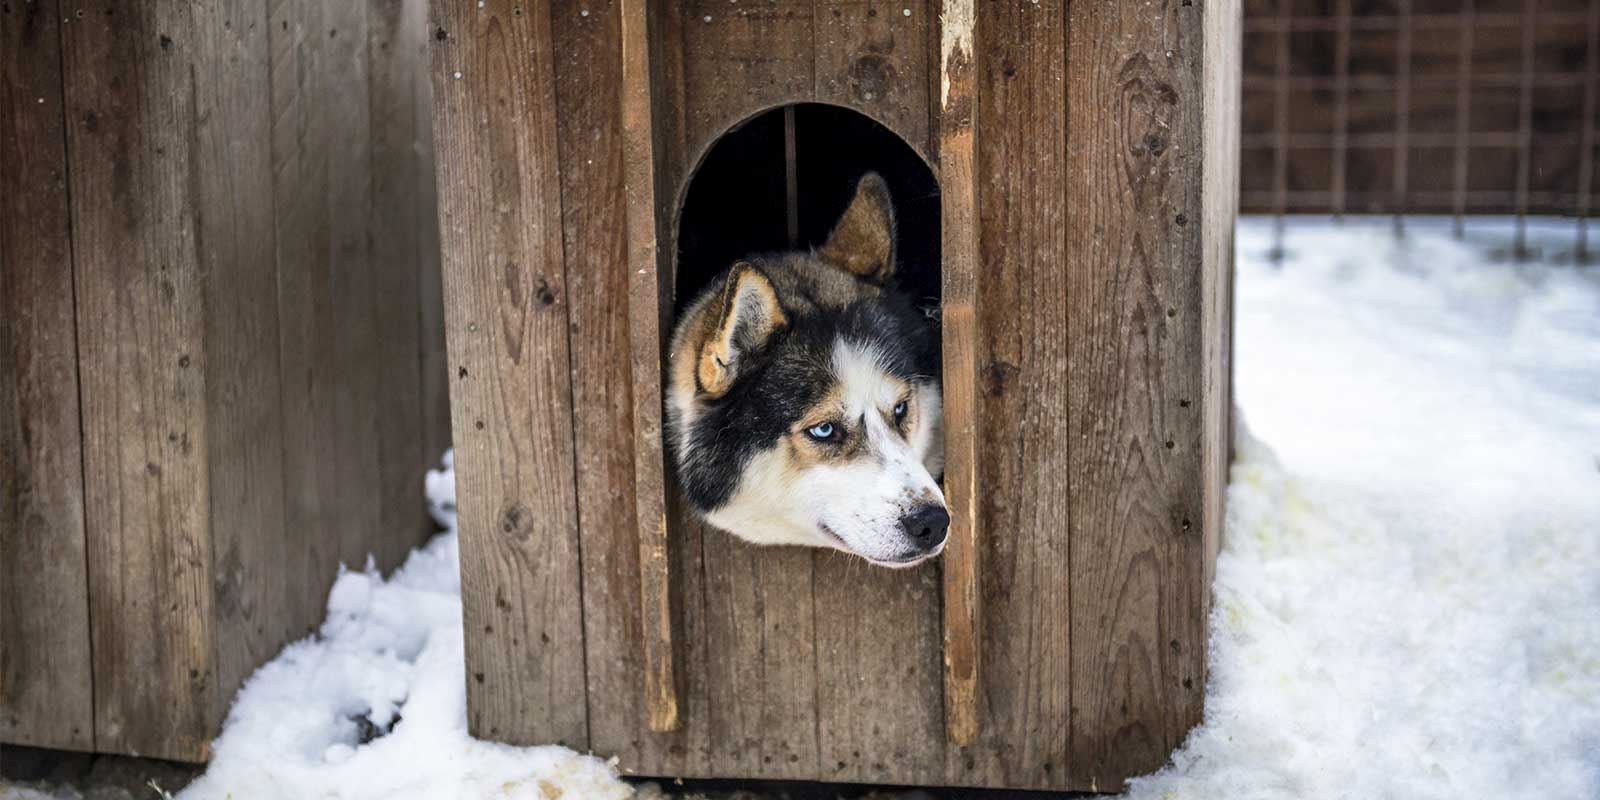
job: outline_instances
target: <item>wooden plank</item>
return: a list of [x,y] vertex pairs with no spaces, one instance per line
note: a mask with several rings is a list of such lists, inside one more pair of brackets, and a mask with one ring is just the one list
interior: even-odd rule
[[757,113],[779,105],[811,99],[815,91],[814,0],[773,0],[761,3],[730,4],[722,0],[682,0],[681,27],[685,93],[689,104],[685,115],[687,150],[694,164],[727,129]]
[[[828,551],[812,552],[814,567],[816,706],[820,760],[815,777],[820,780],[881,783],[936,783],[943,769],[945,750],[940,701],[939,567],[932,563],[901,571],[876,567],[856,557]],[[788,602],[793,593],[767,590],[766,603]]]
[[1203,7],[1174,5],[1159,12],[1127,6],[1073,4],[1068,29],[1067,168],[1068,294],[1073,299],[1066,338],[1071,452],[1069,468],[1044,472],[1070,475],[1072,765],[1075,784],[1094,791],[1117,790],[1128,777],[1158,768],[1200,717],[1203,688],[1205,536],[1204,322],[1201,172],[1204,168]]
[[443,299],[438,193],[436,179],[431,54],[440,28],[430,23],[429,0],[405,0],[407,7],[422,18],[424,38],[418,67],[422,72],[413,85],[417,97],[412,107],[415,148],[412,154],[416,178],[412,191],[418,229],[416,266],[419,272],[420,377],[422,386],[423,450],[429,466],[433,466],[451,444],[449,385]]
[[[929,564],[909,571],[876,568],[859,559],[830,551],[813,551],[811,601],[814,607],[818,779],[841,781],[916,782],[941,774],[945,757],[940,709],[939,565]],[[822,3],[816,3],[815,97],[844,104],[880,119],[920,155],[934,151],[929,140],[930,86],[925,74],[935,15],[926,3]],[[790,592],[778,592],[769,580],[767,605],[789,601]]]
[[938,5],[924,0],[855,0],[851,2],[829,2],[825,0],[812,3],[815,22],[815,100],[849,107],[872,117],[919,147],[930,139],[930,113],[927,75],[936,69],[937,62],[931,59],[928,37],[936,19]]
[[117,3],[87,3],[74,11],[63,38],[71,178],[73,245],[76,269],[91,624],[93,641],[96,748],[171,759],[203,759],[219,707],[214,645],[211,544],[207,516],[210,500],[206,455],[210,452],[205,414],[207,355],[202,347],[203,277],[197,253],[194,143],[196,100],[193,23],[189,6],[162,4],[132,8]]
[[[1232,334],[1234,238],[1239,196],[1239,134],[1241,9],[1239,0],[1223,0],[1206,4],[1204,11],[1201,85],[1203,89],[1201,254],[1203,362],[1202,454],[1203,460],[1203,568],[1200,591],[1202,621],[1209,620],[1216,559],[1220,548],[1232,445]],[[1201,675],[1193,680],[1197,686],[1205,686],[1205,652],[1210,640],[1203,635],[1199,642]]]
[[[670,258],[675,251],[676,202],[656,202],[655,198],[677,197],[685,163],[681,10],[673,0],[618,4],[609,9],[616,14],[624,92],[622,153],[628,236],[629,360],[632,394],[627,422],[634,453],[635,517],[625,542],[619,538],[614,547],[632,546],[635,570],[615,596],[635,604],[630,612],[643,622],[629,634],[640,659],[638,670],[603,679],[632,682],[633,709],[596,709],[591,730],[596,747],[618,754],[625,772],[669,776],[707,774],[710,751],[709,728],[703,721],[709,701],[705,649],[696,644],[704,639],[701,572],[701,526],[690,518],[668,480],[659,437],[659,393],[646,389],[660,385],[661,339],[670,320],[674,281]],[[591,649],[591,668],[608,672],[604,650]],[[652,730],[671,720],[674,705],[678,724],[673,731]],[[666,560],[648,561],[664,546]],[[649,307],[654,286],[654,318]],[[657,338],[652,351],[649,336]]]
[[616,235],[627,223],[627,200],[623,193],[621,21],[617,1],[553,7],[551,17],[561,176],[563,245],[568,290],[577,500],[582,543],[584,625],[591,747],[622,757],[649,721],[639,711],[644,666],[640,647],[639,546],[634,487],[633,394],[627,316],[617,311],[618,299],[627,296],[629,279],[627,238]]
[[658,247],[657,175],[652,102],[652,48],[649,10],[644,3],[625,0],[621,10],[623,162],[627,201],[627,309],[631,378],[636,389],[632,398],[632,420],[641,631],[644,674],[644,702],[651,732],[675,731],[681,725],[674,647],[673,623],[660,391],[667,310],[662,307],[668,279],[663,277],[663,256]]
[[951,512],[951,526],[943,563],[944,580],[943,629],[946,731],[950,742],[959,746],[973,744],[979,728],[978,674],[980,670],[981,631],[979,543],[976,474],[976,378],[978,222],[974,165],[978,56],[973,47],[976,20],[971,0],[957,0],[941,5],[941,85],[939,125],[943,248],[942,255],[943,390],[945,401],[945,496]]
[[551,32],[548,6],[499,0],[478,5],[436,1],[430,14],[447,37],[435,41],[433,79],[438,172],[456,460],[465,626],[470,730],[475,736],[524,744],[558,742],[584,749],[588,743],[568,337],[568,295],[564,274]]
[[[329,140],[336,136],[329,103],[318,100],[328,91],[328,73],[345,67],[328,63],[329,50],[321,44],[328,34],[323,5],[313,0],[273,0],[269,6],[272,162],[278,280],[280,367],[286,529],[321,531],[293,555],[293,569],[330,577],[341,560],[356,558],[339,532],[339,444],[337,408],[337,313],[333,304],[334,234],[332,229]],[[306,594],[294,616],[308,619],[326,598]]]
[[[194,63],[193,190],[197,209],[197,254],[205,285],[204,349],[211,530],[218,697],[223,706],[249,674],[322,619],[321,599],[332,576],[326,564],[320,574],[296,568],[307,541],[325,535],[322,531],[285,525],[278,312],[269,95],[270,51],[265,6],[245,0],[229,0],[195,8],[190,36],[169,35],[172,50]],[[277,580],[263,580],[262,564],[282,571]],[[217,732],[210,728],[195,734],[207,738]]]
[[[615,234],[627,225],[622,128],[622,3],[612,1],[555,7],[552,14],[558,118],[557,133],[562,165],[563,237],[569,290],[578,502],[583,552],[584,617],[591,749],[619,757],[621,770],[677,775],[690,750],[686,725],[673,732],[649,733],[649,708],[644,702],[646,669],[641,637],[639,518],[636,511],[632,361],[627,315],[618,313],[617,298],[627,296],[630,275],[627,240]],[[677,675],[686,687],[685,699],[704,696],[704,668]],[[698,574],[698,566],[689,576],[669,563],[670,595]],[[687,635],[692,631],[680,620],[673,623],[673,633]],[[682,546],[683,533],[675,531],[669,547]],[[664,602],[669,609],[681,608],[670,596]]]
[[60,12],[53,1],[17,5],[0,18],[0,741],[59,749],[91,750],[94,744],[92,677],[85,554],[83,465],[79,424],[79,398],[59,30]]
[[[709,720],[714,700],[710,661],[717,656],[706,647],[710,622],[706,600],[705,541],[710,528],[695,517],[671,476],[666,478],[665,516],[668,521],[669,581],[675,674],[682,725],[670,735],[654,734],[646,746],[666,756],[656,771],[665,775],[712,775],[714,732]],[[688,0],[656,0],[648,3],[648,42],[654,172],[657,298],[663,337],[673,325],[675,302],[688,299],[679,295],[677,269],[679,215],[691,168],[687,50],[685,28],[696,23],[683,9]],[[634,386],[651,385],[635,375]],[[660,364],[664,365],[667,354],[663,348]]]
[[[327,250],[333,318],[333,402],[336,457],[333,506],[340,546],[339,561],[354,567],[364,564],[377,548],[383,567],[396,566],[415,538],[398,539],[380,525],[386,518],[381,504],[389,497],[382,480],[389,478],[413,489],[420,484],[394,472],[395,467],[419,471],[420,463],[380,453],[382,398],[382,371],[377,300],[381,285],[369,249],[369,226],[374,223],[372,188],[376,170],[372,160],[373,134],[369,112],[367,7],[361,2],[306,1],[319,7],[302,11],[321,15],[322,28],[303,27],[302,52],[313,50],[323,70],[316,78],[315,94],[308,100],[320,106],[329,136],[318,145],[327,180]],[[409,380],[401,391],[414,394],[417,382]]]
[[[372,282],[370,298],[351,298],[369,307],[374,318],[375,350],[371,354],[376,371],[376,452],[380,454],[377,467],[376,540],[366,543],[376,550],[380,565],[394,566],[435,527],[426,511],[422,486],[423,470],[440,458],[429,442],[422,354],[425,346],[422,282],[425,271],[437,268],[436,211],[418,202],[418,194],[434,183],[432,164],[422,159],[421,130],[432,125],[422,114],[429,97],[418,89],[428,83],[428,30],[425,0],[370,0],[366,6],[371,205],[366,228]],[[442,319],[432,318],[442,333]]]
[[[708,729],[711,748],[709,775],[732,777],[815,778],[818,770],[818,711],[824,682],[817,680],[822,656],[814,631],[812,551],[799,548],[756,548],[706,525],[703,529],[704,612],[707,682],[716,689],[701,723]],[[852,683],[867,676],[839,675],[828,684]]]
[[950,784],[1054,788],[1072,787],[1068,758],[1070,721],[1069,600],[1072,591],[1067,556],[1069,441],[1064,380],[1069,299],[1066,284],[1066,206],[1079,201],[1067,186],[1064,144],[1069,137],[1064,103],[1066,12],[1061,1],[1036,5],[980,4],[976,35],[978,104],[975,140],[981,284],[977,288],[976,484],[984,489],[978,496],[978,548],[982,669],[977,674],[981,727],[972,746],[948,748],[946,777]]

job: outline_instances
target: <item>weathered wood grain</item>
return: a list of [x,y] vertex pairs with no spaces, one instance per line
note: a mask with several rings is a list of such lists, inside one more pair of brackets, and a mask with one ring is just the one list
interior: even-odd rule
[[[882,783],[925,781],[941,772],[945,754],[940,698],[939,569],[933,562],[907,570],[890,570],[874,566],[858,558],[829,551],[816,551],[814,579],[816,684],[816,709],[820,755],[815,777],[822,780]],[[768,597],[765,603],[791,602],[792,593]]]
[[1092,790],[1117,790],[1127,777],[1158,768],[1200,717],[1203,687],[1205,538],[1204,336],[1202,202],[1204,89],[1201,84],[1204,6],[1171,4],[1156,8],[1072,4],[1068,31],[1067,138],[1068,248],[1067,406],[1072,434],[1068,470],[1071,505],[1072,754],[1075,782]]
[[90,614],[93,643],[96,747],[113,751],[190,760],[203,757],[217,712],[218,673],[215,658],[211,539],[208,530],[210,446],[205,414],[204,282],[196,239],[197,197],[191,188],[200,177],[194,143],[196,112],[195,24],[188,6],[161,4],[133,9],[116,3],[86,3],[72,13],[63,35],[74,257],[76,268]]
[[[978,487],[981,659],[977,690],[982,724],[973,745],[949,749],[946,780],[963,785],[1068,788],[1073,776],[1067,753],[1070,719],[1069,620],[1068,507],[1066,488],[1069,443],[1065,402],[1066,333],[1071,302],[1067,291],[1066,208],[1079,192],[1068,183],[1064,147],[1069,135],[1064,104],[1066,12],[1062,2],[1031,4],[981,4],[976,22],[977,102],[975,139],[979,236],[977,307],[976,480]],[[949,411],[947,425],[962,424]]]
[[79,397],[59,29],[60,11],[53,1],[10,5],[0,15],[0,741],[60,749],[94,749],[92,674],[85,554],[83,465],[79,421]]
[[648,718],[639,712],[644,662],[640,647],[639,532],[635,514],[633,400],[627,311],[617,301],[627,296],[629,281],[628,240],[617,233],[627,228],[627,207],[623,179],[622,29],[620,3],[613,1],[552,6],[551,18],[561,178],[563,245],[568,291],[577,501],[581,529],[587,686],[592,748],[625,756],[626,742],[648,726]]
[[[1203,497],[1201,603],[1201,619],[1208,622],[1213,597],[1212,586],[1224,522],[1224,508],[1232,451],[1232,324],[1235,227],[1239,203],[1239,159],[1241,72],[1241,12],[1239,0],[1214,0],[1204,5],[1201,80],[1203,95],[1202,125],[1201,242],[1203,407],[1202,411]],[[1204,653],[1210,639],[1198,642],[1202,652],[1198,658],[1202,671],[1207,663]],[[1199,686],[1206,684],[1203,675],[1192,679]]]
[[[383,231],[374,227],[372,186],[379,169],[372,162],[373,131],[370,120],[367,7],[364,3],[309,1],[321,7],[322,29],[303,28],[304,39],[297,43],[302,52],[314,49],[324,71],[316,77],[320,83],[312,100],[323,109],[330,136],[320,144],[327,177],[327,250],[333,317],[333,405],[336,457],[334,473],[337,489],[332,497],[341,563],[363,565],[375,551],[384,556],[385,567],[394,567],[416,539],[399,540],[399,531],[383,530],[384,477],[417,486],[390,471],[381,449],[382,375],[378,305],[374,302],[384,282],[371,253],[371,240]],[[398,468],[416,471],[414,458],[402,459],[393,459]],[[415,379],[406,388],[415,393]]]
[[[663,200],[678,193],[685,159],[681,37],[677,7],[670,2],[619,3],[617,7],[623,89],[623,174],[627,196],[629,365],[633,390],[628,421],[634,444],[635,521],[628,540],[637,553],[636,595],[629,594],[642,624],[633,645],[641,658],[640,670],[617,678],[635,683],[633,712],[596,712],[591,729],[596,745],[618,753],[624,771],[663,775],[705,774],[710,752],[709,728],[703,721],[709,703],[706,652],[695,644],[703,639],[701,528],[687,517],[667,473],[659,432],[661,345],[672,311],[675,202]],[[591,649],[591,666],[605,671],[605,651]]]
[[658,187],[652,89],[653,52],[660,51],[648,22],[652,15],[642,2],[625,2],[621,10],[623,175],[627,198],[626,213],[628,282],[626,292],[631,378],[636,389],[631,398],[641,632],[644,674],[644,702],[651,732],[673,731],[682,725],[675,651],[682,646],[674,642],[661,399],[663,347],[670,294],[670,269],[664,270],[659,241]]
[[[4,669],[27,662],[28,680],[0,673],[6,713],[52,681],[50,721],[25,723],[28,735],[58,736],[46,744],[191,760],[203,759],[232,692],[252,670],[317,623],[339,557],[357,564],[372,550],[392,564],[421,533],[415,485],[423,465],[424,412],[414,400],[426,387],[420,280],[432,258],[385,250],[403,268],[397,297],[387,293],[393,274],[370,261],[371,239],[395,228],[432,250],[431,161],[425,134],[389,131],[406,142],[374,151],[369,114],[393,108],[417,127],[416,89],[425,32],[419,0],[405,7],[227,0],[204,4],[92,4],[66,12],[30,3],[0,9],[6,56],[27,59],[5,74],[7,144],[27,146],[26,156],[5,159],[5,224],[29,222],[29,236],[0,235],[0,303],[29,298],[26,310],[6,314],[3,401],[6,485],[3,507],[5,564],[33,565],[26,579],[5,577]],[[409,54],[369,54],[369,11],[383,24],[404,22]],[[385,482],[401,485],[412,505],[410,535],[387,536]],[[395,427],[379,400],[388,394],[411,398]],[[368,65],[380,62],[383,97],[369,105]],[[385,170],[383,208],[370,202],[375,170]],[[24,115],[11,114],[13,90],[30,91]],[[379,347],[385,325],[400,327],[392,351]],[[46,577],[69,601],[28,585]],[[12,647],[13,631],[30,631],[27,650]],[[64,331],[42,326],[65,311]],[[56,642],[30,632],[50,624]],[[13,588],[30,593],[13,611]],[[76,528],[79,545],[54,533]],[[54,92],[32,91],[54,79]]]
[[979,232],[975,168],[975,133],[979,55],[975,48],[976,12],[970,0],[957,0],[940,4],[940,66],[938,127],[942,214],[942,297],[945,493],[952,520],[943,561],[943,600],[944,712],[948,742],[962,747],[974,743],[981,725],[977,678],[981,669],[980,546],[981,534],[978,515],[976,431],[977,425],[976,369]]
[[706,651],[707,680],[713,691],[705,718],[711,749],[710,774],[745,777],[805,778],[816,774],[818,753],[818,694],[822,689],[812,605],[813,581],[812,552],[798,548],[755,548],[707,526],[703,533],[705,638],[699,643]]
[[929,35],[935,24],[939,4],[920,0],[862,0],[854,2],[813,2],[815,100],[853,108],[881,122],[920,150],[930,137],[929,83],[927,79],[938,59],[930,58]]
[[[332,84],[328,73],[350,67],[329,63],[330,49],[322,46],[328,31],[325,5],[311,0],[271,0],[269,12],[271,146],[278,282],[280,368],[286,528],[316,531],[291,563],[308,573],[326,574],[342,560],[359,559],[340,532],[338,469],[341,438],[338,433],[337,312],[333,304],[335,258],[331,203],[330,141],[339,136],[328,104],[317,100]],[[296,616],[309,619],[323,598],[308,595]]]
[[[193,25],[186,36],[170,33],[171,48],[194,64],[192,137],[195,174],[191,184],[196,210],[197,259],[204,282],[204,375],[210,500],[207,530],[212,541],[212,577],[218,716],[247,675],[322,618],[321,596],[333,574],[325,563],[320,571],[302,570],[305,543],[323,532],[285,525],[277,283],[269,95],[271,77],[267,11],[260,2],[229,0],[191,8]],[[192,733],[203,740],[216,732],[210,729]]]
[[680,25],[685,93],[685,134],[692,163],[696,164],[715,140],[733,126],[760,111],[781,105],[811,99],[815,91],[816,48],[814,18],[817,12],[815,0],[775,0],[759,3],[732,4],[719,0],[682,0]]
[[[423,295],[424,274],[437,271],[436,208],[420,199],[435,183],[431,162],[420,157],[424,132],[430,130],[428,83],[428,31],[426,0],[369,0],[366,9],[367,40],[366,44],[371,206],[364,230],[372,281],[370,297],[352,299],[367,304],[375,318],[373,361],[377,371],[375,400],[377,485],[374,540],[368,542],[383,566],[395,565],[435,527],[426,514],[420,466],[438,459],[442,443],[430,436],[427,403],[440,401],[423,387],[430,381],[439,384],[443,366],[424,373],[425,307],[440,303],[438,295]],[[441,307],[431,310],[433,323],[442,334]]]
[[469,726],[474,735],[523,743],[559,742],[583,748],[588,742],[568,331],[568,299],[564,273],[552,42],[548,6],[497,0],[481,5],[436,1],[431,12],[435,34],[433,69],[436,146],[451,156],[437,161],[457,475],[469,490],[459,495],[464,611],[469,699]]
[[423,452],[431,467],[451,444],[451,425],[446,337],[445,332],[438,197],[435,168],[436,150],[434,136],[432,73],[432,51],[439,29],[430,22],[429,0],[405,0],[408,13],[422,16],[423,40],[415,86],[416,100],[412,109],[415,138],[411,157],[415,164],[416,183],[411,190],[418,230],[416,266],[419,272],[420,375],[422,384]]

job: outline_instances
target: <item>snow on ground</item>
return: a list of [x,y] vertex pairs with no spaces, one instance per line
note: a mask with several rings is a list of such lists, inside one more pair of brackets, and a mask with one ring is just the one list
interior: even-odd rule
[[[1240,228],[1236,324],[1236,396],[1253,439],[1242,424],[1217,583],[1206,719],[1166,768],[1131,787],[1135,798],[1507,797],[1600,798],[1600,271],[1555,263],[1515,264],[1486,257],[1504,243],[1503,229],[1475,221],[1493,240],[1454,242],[1440,223],[1416,222],[1398,243],[1383,226],[1304,224],[1289,228],[1286,261],[1269,262],[1270,226],[1248,219]],[[329,618],[317,637],[292,645],[241,689],[209,770],[181,798],[621,798],[631,793],[606,762],[556,747],[516,748],[471,740],[466,733],[456,536],[447,531],[387,580],[369,571],[342,574],[329,597]],[[427,491],[443,523],[453,526],[453,474],[430,473]],[[1557,231],[1535,230],[1534,243],[1558,249]],[[396,722],[390,733],[362,745],[363,738]]]
[[617,778],[613,764],[557,746],[519,748],[471,739],[466,732],[465,685],[453,474],[448,454],[443,469],[426,476],[430,508],[448,530],[417,551],[387,581],[372,570],[342,572],[329,594],[329,616],[317,636],[294,644],[255,674],[238,693],[208,771],[178,796],[184,800],[343,798],[502,798],[506,800],[628,798],[633,790]]
[[[1567,265],[1490,263],[1486,242],[1457,243],[1441,224],[1415,224],[1398,243],[1382,226],[1290,226],[1282,265],[1267,262],[1271,228],[1262,220],[1243,223],[1238,240],[1236,398],[1255,440],[1241,435],[1230,487],[1226,541],[1218,566],[1206,719],[1167,769],[1134,785],[1138,798],[1455,797],[1600,798],[1600,270]],[[1571,240],[1541,229],[1547,253]]]

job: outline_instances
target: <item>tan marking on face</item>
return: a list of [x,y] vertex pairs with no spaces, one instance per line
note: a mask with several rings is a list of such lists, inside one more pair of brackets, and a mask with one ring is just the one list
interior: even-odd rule
[[[854,408],[845,394],[846,387],[843,382],[836,382],[800,419],[798,423],[785,435],[784,440],[794,455],[794,461],[798,468],[823,464],[841,464],[870,455],[868,435],[862,418],[863,414],[875,414],[902,438],[909,427],[902,429],[896,426],[893,416],[893,403],[886,407],[876,404],[869,410]],[[831,423],[843,431],[843,438],[835,443],[819,442],[807,433],[808,429],[825,423]],[[898,397],[907,398],[913,393],[910,384],[892,376],[880,373],[876,378],[901,388]]]

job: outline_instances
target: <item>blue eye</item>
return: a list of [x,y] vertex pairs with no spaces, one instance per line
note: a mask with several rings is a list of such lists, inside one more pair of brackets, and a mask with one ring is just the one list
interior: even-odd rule
[[896,421],[902,421],[905,417],[908,411],[907,401],[902,400],[893,407],[893,415]]
[[807,428],[806,433],[814,439],[821,441],[825,441],[831,439],[835,432],[835,425],[829,421]]

